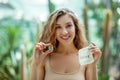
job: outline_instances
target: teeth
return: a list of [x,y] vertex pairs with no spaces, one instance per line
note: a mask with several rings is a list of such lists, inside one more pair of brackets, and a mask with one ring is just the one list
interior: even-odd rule
[[61,37],[64,38],[69,38],[67,37]]
[[68,39],[70,37],[68,36],[65,36],[61,38],[65,39]]

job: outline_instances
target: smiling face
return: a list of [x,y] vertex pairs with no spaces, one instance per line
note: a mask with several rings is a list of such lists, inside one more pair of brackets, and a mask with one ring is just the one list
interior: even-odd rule
[[55,35],[57,40],[59,41],[59,44],[66,45],[67,44],[71,44],[72,43],[73,45],[73,41],[75,37],[75,26],[72,19],[69,15],[65,14],[67,15],[64,15],[58,18],[58,19],[55,26],[56,30],[56,35]]
[[37,37],[39,37],[38,41],[39,40],[38,42],[51,43],[52,43],[53,47],[54,45],[54,50],[56,50],[57,49],[59,44],[68,45],[68,44],[72,44],[78,49],[85,47],[87,44],[88,43],[85,35],[84,28],[79,21],[79,19],[77,17],[71,10],[67,9],[59,9],[52,13],[51,14],[45,24],[42,34]]

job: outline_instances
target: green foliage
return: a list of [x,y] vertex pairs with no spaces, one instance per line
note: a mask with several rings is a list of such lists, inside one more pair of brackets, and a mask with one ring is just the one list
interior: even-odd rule
[[0,72],[0,80],[10,80],[4,73]]
[[[115,0],[101,1],[97,4],[94,3],[95,0],[93,0],[89,2],[88,3],[87,5],[89,9],[88,8],[89,12],[88,10],[88,16],[89,18],[94,20],[96,23],[96,25],[95,25],[97,28],[96,32],[96,36],[93,37],[97,37],[99,40],[100,38],[103,43],[103,27],[105,26],[105,15],[107,10],[113,11],[112,12],[112,16],[110,17],[112,17],[110,21],[111,21],[109,25],[110,25],[111,28],[112,26],[112,30],[110,38],[109,38],[107,50],[108,50],[108,57],[105,58],[107,58],[106,61],[107,59],[106,63],[107,62],[105,66],[106,67],[108,68],[105,71],[106,74],[108,74],[109,67],[112,63],[113,64],[117,66],[120,65],[115,63],[119,61],[117,60],[120,60],[120,35],[119,37],[120,33],[120,27],[119,22],[118,24],[120,18],[120,14],[117,12],[119,1],[117,0]],[[101,78],[105,77],[102,74]],[[111,60],[114,62],[109,62]],[[103,46],[105,44],[102,44],[102,45]],[[120,71],[120,70],[118,67],[119,71]],[[91,27],[90,25],[89,27]],[[104,55],[103,53],[102,55]]]
[[[7,79],[12,80],[19,80],[20,78],[20,64],[19,62],[21,61],[17,60],[16,53],[16,51],[19,51],[19,48],[21,44],[23,44],[24,39],[23,36],[24,35],[23,31],[25,27],[29,25],[30,26],[30,22],[24,21],[26,22],[21,23],[21,20],[18,20],[20,21],[14,19],[10,17],[6,17],[0,20],[0,22],[1,26],[0,24],[0,80],[7,80],[5,79],[9,80]],[[28,50],[26,51],[30,53],[28,54],[30,54],[32,47],[31,48],[32,44],[30,44],[30,48],[28,44],[26,48]],[[29,28],[28,30],[31,32],[32,32],[30,27]],[[30,36],[34,37],[34,35],[32,35]],[[34,40],[33,38],[31,39]],[[32,34],[34,33],[30,33]]]
[[109,75],[104,74],[100,76],[99,75],[98,80],[109,80]]
[[55,5],[50,1],[52,0],[48,0],[48,3],[49,13],[53,12],[55,9]]
[[3,26],[5,27],[0,27],[0,35],[1,33],[0,38],[0,46],[1,44],[0,49],[0,56],[1,54],[0,59],[0,70],[2,70],[5,75],[9,77],[7,78],[15,79],[14,75],[17,75],[18,73],[17,74],[18,70],[17,69],[18,65],[15,65],[12,60],[11,53],[12,50],[15,50],[16,46],[17,48],[20,43],[20,39],[21,35],[19,34],[21,34],[20,29],[20,27],[14,26]]

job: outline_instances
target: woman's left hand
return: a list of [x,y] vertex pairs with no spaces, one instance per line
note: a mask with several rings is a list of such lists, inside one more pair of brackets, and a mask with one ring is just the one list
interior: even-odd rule
[[97,47],[95,43],[92,43],[93,46],[90,48],[89,48],[93,55],[94,59],[94,62],[90,65],[96,65],[100,58],[102,53],[100,49]]

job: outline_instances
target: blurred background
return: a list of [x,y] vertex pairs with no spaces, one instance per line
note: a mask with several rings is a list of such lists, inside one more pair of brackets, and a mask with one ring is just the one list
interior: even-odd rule
[[38,35],[40,34],[42,28],[50,13],[55,10],[61,8],[66,8],[70,9],[74,12],[75,12],[79,19],[82,23],[85,26],[87,39],[91,42],[95,42],[103,52],[101,59],[98,64],[99,80],[120,80],[120,0],[0,0],[0,80],[29,80],[29,75],[30,71],[29,60],[32,55],[32,51],[33,47]]

